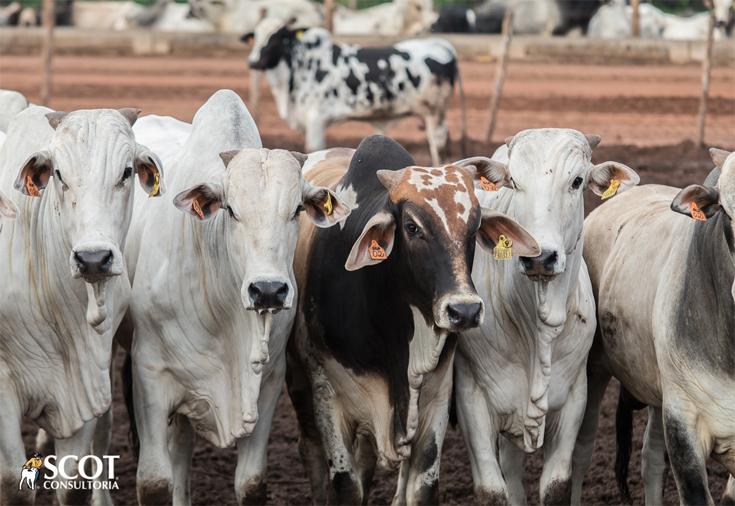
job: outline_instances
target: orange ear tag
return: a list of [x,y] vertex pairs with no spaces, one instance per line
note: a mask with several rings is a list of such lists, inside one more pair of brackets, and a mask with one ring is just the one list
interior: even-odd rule
[[480,186],[483,190],[491,192],[496,191],[498,190],[497,185],[482,175],[480,178]]
[[40,192],[38,188],[33,181],[30,175],[26,175],[26,191],[28,195],[35,197],[40,195]]
[[497,245],[493,250],[493,255],[496,260],[508,260],[512,258],[512,240],[501,234],[498,239]]
[[384,249],[376,240],[372,240],[369,249],[369,255],[372,260],[384,260],[386,257],[386,253]]
[[192,203],[192,207],[193,209],[200,219],[204,220],[205,217],[200,205],[199,204],[197,200],[193,200]]
[[705,213],[701,210],[699,208],[696,202],[691,202],[690,208],[690,212],[691,216],[694,220],[703,221],[707,221],[707,218]]
[[605,200],[612,197],[616,194],[618,190],[620,185],[620,181],[616,179],[612,179],[609,186],[601,196],[601,200]]
[[333,212],[333,205],[330,192],[327,192],[327,196],[323,206],[327,216],[331,216]]

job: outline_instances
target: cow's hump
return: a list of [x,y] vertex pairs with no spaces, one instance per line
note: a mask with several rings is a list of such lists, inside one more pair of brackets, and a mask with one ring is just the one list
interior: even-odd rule
[[345,186],[352,185],[357,192],[358,199],[363,195],[369,195],[374,191],[381,191],[385,190],[375,174],[379,170],[398,170],[410,166],[415,165],[415,161],[407,150],[396,141],[388,137],[380,135],[373,135],[362,140],[352,158],[345,180]]

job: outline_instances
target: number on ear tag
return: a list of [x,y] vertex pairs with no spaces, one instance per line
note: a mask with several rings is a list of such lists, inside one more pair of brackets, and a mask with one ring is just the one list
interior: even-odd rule
[[192,207],[195,212],[202,221],[205,217],[201,207],[196,199],[192,201]]
[[327,193],[326,199],[324,203],[324,209],[326,213],[327,216],[331,216],[333,212],[333,205],[331,197],[331,194],[328,190]]
[[496,191],[497,191],[497,185],[482,175],[480,178],[480,186],[483,190],[491,192]]
[[33,196],[35,197],[40,195],[40,192],[38,188],[33,181],[31,176],[27,174],[26,179],[26,191],[28,195]]
[[156,170],[154,177],[154,183],[151,190],[149,194],[149,197],[154,197],[158,195],[160,190],[160,175]]
[[386,257],[386,253],[384,249],[376,240],[372,240],[369,249],[369,255],[372,260],[384,260]]
[[609,186],[601,196],[601,200],[605,200],[612,197],[616,194],[618,190],[620,185],[620,181],[616,179],[612,179]]
[[496,246],[493,250],[493,255],[496,260],[508,260],[512,258],[512,240],[501,234],[498,239],[498,242]]
[[706,222],[707,220],[706,214],[701,210],[699,208],[696,202],[691,202],[690,211],[691,217],[695,220]]

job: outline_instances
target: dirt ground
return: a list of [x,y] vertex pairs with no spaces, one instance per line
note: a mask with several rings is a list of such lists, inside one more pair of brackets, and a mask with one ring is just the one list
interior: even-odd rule
[[[643,183],[663,183],[679,186],[702,181],[711,166],[707,153],[688,140],[695,135],[700,77],[697,66],[606,66],[511,63],[493,144],[482,142],[487,121],[487,106],[494,76],[494,64],[465,62],[461,68],[469,109],[470,154],[490,154],[503,138],[527,127],[564,126],[602,135],[603,143],[594,153],[595,161],[618,160],[638,170]],[[123,58],[61,57],[56,60],[52,107],[61,110],[96,107],[136,106],[148,113],[171,115],[190,121],[197,107],[217,88],[232,88],[247,98],[248,78],[244,57],[236,59]],[[309,504],[309,485],[296,450],[297,432],[293,411],[285,393],[280,400],[269,447],[268,483],[270,504]],[[220,450],[200,441],[194,455],[192,481],[193,502],[197,504],[234,504],[233,480],[236,452],[232,449]],[[614,414],[618,390],[616,384],[610,386],[602,411],[593,464],[586,479],[583,499],[586,504],[616,504],[620,502],[614,481]],[[706,140],[711,145],[735,149],[735,68],[714,70]],[[444,446],[440,491],[443,504],[466,504],[472,501],[471,473],[461,433],[450,428]],[[135,464],[126,438],[128,422],[119,391],[115,398],[115,428],[111,453],[122,455],[117,467],[120,492],[114,493],[118,505],[135,503]],[[0,88],[18,89],[32,100],[38,99],[40,61],[34,57],[1,56],[0,61]],[[266,146],[302,149],[303,136],[290,130],[278,116],[264,82],[258,123]],[[388,131],[425,164],[429,158],[418,120],[408,118]],[[354,146],[373,129],[368,125],[350,122],[328,129],[329,146]],[[635,416],[636,428],[630,483],[636,504],[642,504],[639,451],[646,415],[642,411]],[[391,501],[396,476],[382,471],[376,478],[369,502],[379,504]],[[538,503],[538,482],[542,460],[538,454],[527,459],[526,483],[530,504]],[[727,474],[714,463],[710,470],[710,485],[715,499],[721,495]],[[448,115],[453,138],[453,157],[462,156],[457,143],[460,115],[456,102]],[[666,503],[678,503],[673,479],[669,472],[666,484]],[[591,192],[586,196],[588,211],[600,202]],[[33,428],[29,423],[25,436],[30,450]],[[39,496],[39,503],[51,502],[50,495]]]

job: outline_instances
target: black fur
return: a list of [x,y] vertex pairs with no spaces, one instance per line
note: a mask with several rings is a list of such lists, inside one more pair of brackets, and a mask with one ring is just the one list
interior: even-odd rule
[[140,443],[135,418],[135,414],[133,398],[132,357],[130,353],[126,353],[125,359],[121,371],[121,376],[124,400],[129,419],[129,428],[128,439],[136,461],[140,453]]
[[620,384],[618,405],[616,412],[616,449],[615,472],[618,488],[622,502],[626,504],[632,504],[632,499],[627,481],[632,447],[633,425],[633,411],[642,409],[647,406],[636,399]]

